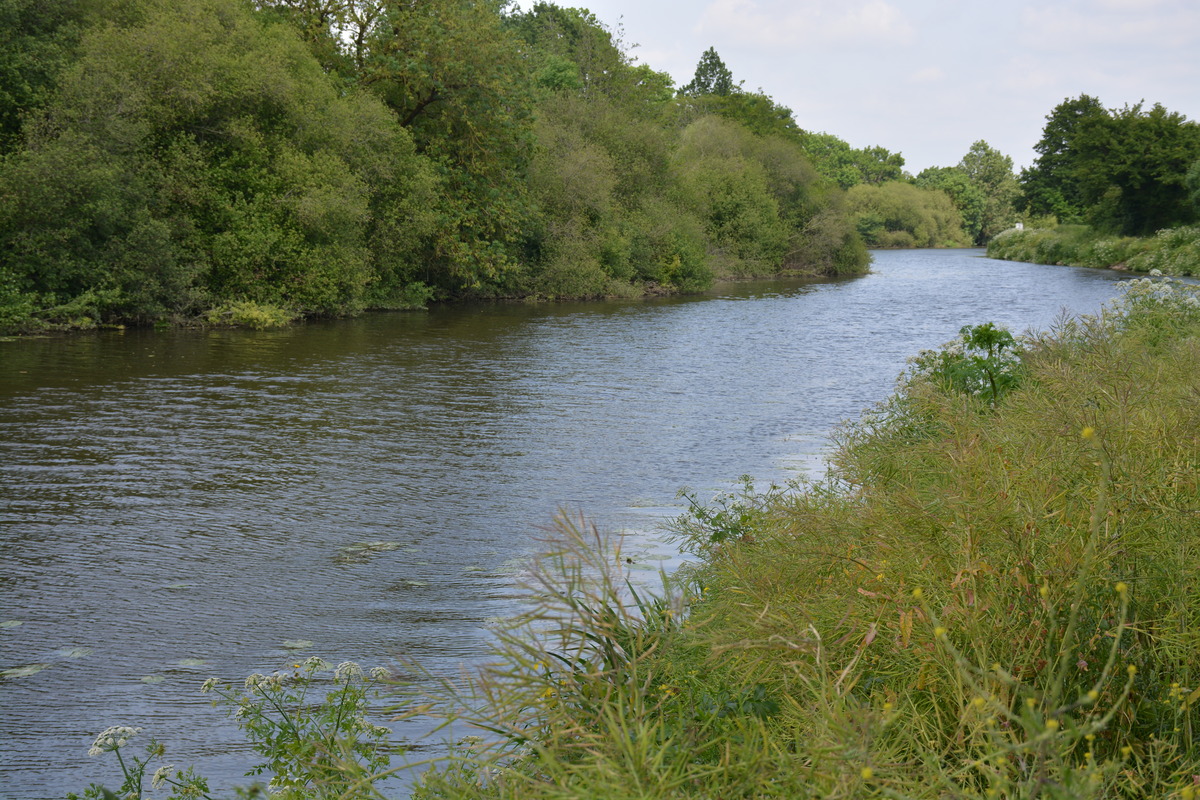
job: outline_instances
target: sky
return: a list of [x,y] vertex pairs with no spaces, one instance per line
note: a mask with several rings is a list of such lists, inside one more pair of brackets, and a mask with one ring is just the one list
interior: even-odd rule
[[1200,0],[690,0],[558,0],[557,5],[589,8],[607,27],[619,32],[635,61],[671,75],[678,86],[690,82],[702,52],[713,46],[745,90],[763,92],[791,110],[800,128],[834,134],[858,148],[879,145],[906,157],[906,169],[914,175],[926,167],[956,165],[974,142],[981,139],[1013,159],[1017,170],[1032,163],[1046,117],[1064,99],[1089,93],[1109,108],[1158,103],[1193,120],[1200,119]]

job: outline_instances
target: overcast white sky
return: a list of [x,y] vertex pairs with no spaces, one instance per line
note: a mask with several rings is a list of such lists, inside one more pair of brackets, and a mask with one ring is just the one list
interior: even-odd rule
[[559,0],[558,5],[588,8],[610,28],[621,28],[636,60],[673,76],[677,86],[690,82],[700,55],[712,45],[746,90],[761,90],[792,110],[801,128],[835,134],[856,147],[880,145],[903,154],[909,171],[956,164],[974,141],[982,139],[1013,158],[1017,169],[1030,163],[1047,114],[1063,99],[1089,93],[1111,108],[1146,100],[1147,108],[1157,102],[1194,120],[1200,118],[1200,0],[692,0]]

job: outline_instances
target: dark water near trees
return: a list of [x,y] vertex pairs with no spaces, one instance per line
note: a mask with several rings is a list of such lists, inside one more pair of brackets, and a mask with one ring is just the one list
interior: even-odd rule
[[[987,260],[977,251],[878,252],[873,275],[840,281],[739,284],[696,298],[586,304],[486,306],[368,317],[269,332],[128,332],[0,343],[0,670],[46,664],[37,674],[0,679],[0,798],[60,797],[94,779],[116,784],[115,762],[84,755],[96,733],[112,724],[138,725],[168,745],[172,764],[195,763],[221,790],[233,784],[253,758],[234,727],[197,692],[207,675],[236,679],[311,655],[383,666],[414,658],[443,674],[480,655],[489,638],[488,621],[511,610],[517,570],[557,508],[584,511],[606,529],[629,531],[635,558],[651,578],[670,550],[652,534],[660,520],[681,510],[675,492],[685,484],[708,496],[748,473],[760,482],[781,482],[818,466],[830,427],[888,395],[908,356],[951,339],[962,325],[992,320],[1019,330],[1048,327],[1064,308],[1089,313],[1116,294],[1120,274]],[[344,550],[360,542],[390,543],[366,553]],[[289,651],[285,641],[311,640],[309,649]]]

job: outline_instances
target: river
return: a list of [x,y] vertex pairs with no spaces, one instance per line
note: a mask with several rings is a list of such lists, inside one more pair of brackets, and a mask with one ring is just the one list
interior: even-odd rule
[[842,280],[739,283],[696,297],[597,303],[479,305],[315,323],[278,331],[120,331],[0,342],[0,670],[24,670],[0,679],[0,798],[58,798],[95,780],[117,785],[116,761],[85,756],[95,733],[113,724],[135,725],[166,744],[172,764],[194,763],[224,795],[253,759],[236,728],[197,691],[209,674],[235,680],[310,655],[390,667],[415,658],[436,673],[451,673],[486,651],[490,621],[511,611],[517,572],[557,508],[584,512],[604,529],[629,533],[634,560],[651,576],[674,556],[654,532],[662,520],[681,511],[676,491],[687,485],[704,497],[731,488],[742,473],[765,485],[819,470],[830,429],[888,395],[908,356],[951,340],[961,326],[992,320],[1019,331],[1050,326],[1063,310],[1090,313],[1116,294],[1120,273],[995,261],[971,251],[878,251],[871,275]]

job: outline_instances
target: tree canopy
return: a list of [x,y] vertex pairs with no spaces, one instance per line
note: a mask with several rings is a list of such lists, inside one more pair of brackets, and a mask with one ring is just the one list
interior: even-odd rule
[[1190,200],[1188,174],[1200,156],[1200,125],[1157,104],[1147,110],[1142,102],[1119,109],[1105,109],[1097,98],[1085,95],[1064,100],[1047,116],[1042,138],[1035,147],[1040,156],[1021,176],[1025,207],[1033,214],[1054,215],[1064,221],[1087,221],[1103,230],[1130,235],[1142,235],[1199,218],[1196,205]]

